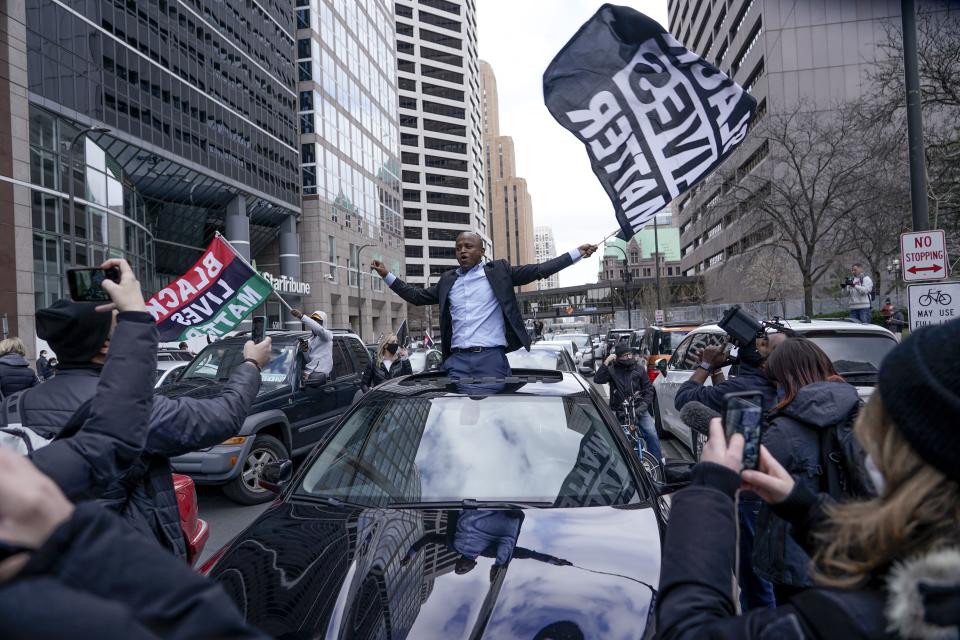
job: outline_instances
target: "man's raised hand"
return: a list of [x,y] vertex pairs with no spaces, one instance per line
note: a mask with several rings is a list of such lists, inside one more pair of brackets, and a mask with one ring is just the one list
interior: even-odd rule
[[580,252],[582,257],[586,258],[591,256],[598,248],[598,245],[593,245],[588,243],[582,245],[578,248]]
[[378,260],[372,260],[370,264],[370,269],[377,272],[381,277],[381,278],[385,278],[388,272],[388,270],[384,264],[384,263]]
[[100,285],[110,297],[113,302],[96,307],[98,311],[103,312],[116,310],[123,311],[145,311],[146,307],[140,285],[128,262],[122,259],[111,259],[104,262],[100,267],[106,269],[117,267],[121,275],[119,284],[106,278]]

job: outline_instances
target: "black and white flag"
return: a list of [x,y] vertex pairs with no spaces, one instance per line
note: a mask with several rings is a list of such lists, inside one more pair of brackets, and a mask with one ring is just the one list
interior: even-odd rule
[[630,8],[605,4],[586,22],[550,63],[543,77],[545,103],[552,115],[586,145],[593,169],[613,203],[623,237],[629,239],[673,200],[715,169],[745,137],[756,108],[756,100],[716,68],[682,46],[655,21]]

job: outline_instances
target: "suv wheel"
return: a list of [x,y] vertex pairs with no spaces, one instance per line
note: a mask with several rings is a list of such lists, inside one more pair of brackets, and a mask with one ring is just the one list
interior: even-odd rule
[[254,443],[243,462],[241,473],[232,481],[223,487],[224,494],[235,502],[245,505],[251,505],[267,502],[274,498],[274,494],[259,486],[259,477],[261,469],[268,463],[281,461],[289,458],[289,454],[281,441],[271,435],[261,434],[256,436]]

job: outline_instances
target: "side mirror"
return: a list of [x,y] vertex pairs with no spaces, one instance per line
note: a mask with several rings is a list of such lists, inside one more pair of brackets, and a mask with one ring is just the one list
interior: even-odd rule
[[293,473],[293,461],[288,459],[280,461],[268,463],[262,467],[258,480],[259,485],[266,490],[276,494],[280,494],[287,483],[292,479]]
[[585,366],[579,366],[578,369],[579,373],[587,377],[592,377],[595,373],[591,367]]
[[655,365],[661,375],[665,378],[667,377],[668,368],[667,359],[659,359]]
[[697,462],[675,459],[672,460],[668,459],[662,466],[663,478],[663,482],[657,481],[654,482],[658,495],[666,495],[677,491],[689,485],[691,481],[692,469]]

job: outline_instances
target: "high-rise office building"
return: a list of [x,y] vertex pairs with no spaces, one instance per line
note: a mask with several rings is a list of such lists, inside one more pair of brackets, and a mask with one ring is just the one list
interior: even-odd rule
[[[858,98],[869,86],[866,73],[882,53],[875,44],[882,39],[887,23],[899,27],[900,3],[893,0],[862,2],[848,0],[796,2],[792,0],[668,0],[669,31],[688,48],[720,68],[758,100],[755,125],[768,113],[787,113],[799,106],[827,113],[840,102]],[[724,264],[741,271],[744,251],[764,240],[762,234],[756,234],[749,207],[741,207],[741,212],[722,206],[726,189],[715,181],[706,180],[673,202],[681,241],[681,268],[684,275],[704,275],[707,299],[715,302],[728,295],[753,296],[739,280],[731,291],[729,274],[723,277]],[[727,161],[740,180],[764,162],[778,162],[764,142],[749,137]]]
[[[382,279],[366,267],[372,258],[383,261],[393,273],[403,273],[403,250],[396,75],[395,30],[392,5],[381,1],[365,3],[324,0],[296,0],[296,54],[303,195],[299,252],[303,280],[310,284],[310,294],[303,297],[306,309],[325,309],[332,327],[351,327],[368,341],[396,329],[405,315],[406,304],[384,286]],[[280,246],[275,255],[265,256],[260,267],[284,262],[297,259]]]
[[438,275],[457,266],[454,248],[456,237],[463,231],[476,231],[490,248],[485,206],[479,77],[474,0],[398,0],[395,4],[403,198],[406,280],[419,287],[435,281]]
[[[0,253],[7,268],[0,270],[0,298],[10,331],[34,347],[34,311],[66,296],[65,269],[99,265],[107,256],[127,258],[148,293],[188,269],[217,231],[223,231],[242,255],[255,255],[277,240],[296,245],[296,219],[300,210],[299,144],[296,133],[295,29],[293,4],[270,0],[235,3],[172,0],[156,3],[46,0],[0,3]],[[292,280],[300,276],[292,262],[278,271]],[[280,305],[272,301],[267,311],[279,323]]]
[[[528,264],[534,261],[534,236],[532,202],[525,179],[517,176],[513,138],[500,134],[498,99],[496,78],[490,64],[480,60],[480,78],[485,170],[486,206],[490,234],[493,244],[493,258],[504,259],[514,265]],[[533,282],[520,290],[537,290],[537,285]]]
[[[544,225],[538,225],[534,227],[534,258],[537,264],[556,257],[556,248],[552,228]],[[543,290],[557,288],[559,287],[559,274],[553,274],[547,278],[537,281],[537,290]]]

